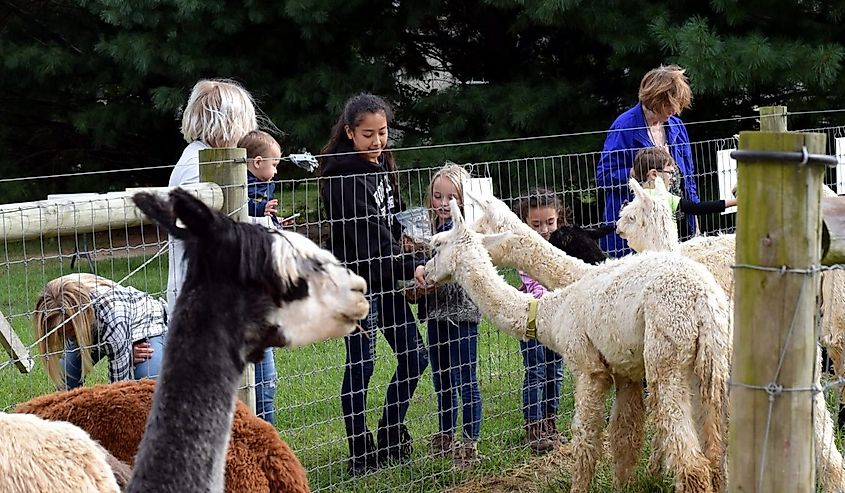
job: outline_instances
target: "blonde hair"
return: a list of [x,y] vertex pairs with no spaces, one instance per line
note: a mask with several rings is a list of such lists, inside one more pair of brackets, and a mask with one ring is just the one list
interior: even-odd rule
[[93,332],[95,316],[91,299],[92,292],[99,287],[114,287],[114,282],[92,274],[81,273],[62,276],[47,283],[36,301],[33,319],[33,329],[48,377],[52,380],[59,389],[67,389],[65,375],[60,365],[60,361],[68,337],[74,337],[80,349],[82,358],[82,376],[87,375],[93,368],[91,349],[94,343],[94,336]]
[[184,138],[188,143],[200,140],[212,147],[235,147],[239,140],[247,133],[258,128],[255,106],[253,99],[249,92],[236,82],[224,79],[205,79],[195,83],[183,113],[181,131]]
[[446,164],[433,175],[427,190],[426,201],[432,233],[436,232],[436,223],[437,215],[431,206],[433,193],[433,187],[434,183],[439,177],[450,181],[455,188],[458,197],[459,205],[463,208],[463,182],[470,179],[471,175],[461,166],[451,162],[447,161]]
[[669,106],[675,114],[679,115],[683,109],[691,108],[692,94],[684,69],[676,65],[662,65],[645,74],[641,82],[638,95],[640,101],[644,107],[654,112],[665,106]]

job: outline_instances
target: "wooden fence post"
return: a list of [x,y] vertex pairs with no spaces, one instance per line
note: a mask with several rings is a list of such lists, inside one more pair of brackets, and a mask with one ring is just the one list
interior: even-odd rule
[[[246,159],[246,150],[242,148],[214,148],[199,150],[200,176],[200,181],[217,183],[223,190],[223,206],[221,211],[233,219],[242,222],[248,221]],[[255,414],[256,408],[255,379],[254,364],[248,363],[244,371],[241,388],[239,392],[239,397]]]
[[[816,344],[814,326],[819,280],[819,273],[789,272],[777,270],[782,267],[803,270],[819,265],[821,234],[821,191],[824,174],[824,166],[779,161],[774,158],[738,158],[738,200],[734,312],[735,330],[730,405],[731,411],[729,445],[729,492],[810,493],[815,492],[812,393]],[[825,153],[825,134],[769,132],[741,132],[739,150],[794,152]],[[761,270],[754,266],[774,269]]]
[[787,106],[768,106],[759,108],[760,120],[760,131],[767,132],[787,132]]

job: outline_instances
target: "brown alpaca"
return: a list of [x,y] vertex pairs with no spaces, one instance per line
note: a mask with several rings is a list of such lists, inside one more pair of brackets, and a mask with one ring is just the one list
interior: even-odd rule
[[[141,380],[79,388],[71,391],[62,391],[38,397],[17,406],[13,412],[33,414],[45,419],[67,421],[86,431],[117,459],[132,465],[150,412],[155,385],[152,380]],[[242,402],[237,402],[225,467],[225,489],[226,493],[249,492],[308,492],[307,473],[295,455],[270,424],[254,416]]]

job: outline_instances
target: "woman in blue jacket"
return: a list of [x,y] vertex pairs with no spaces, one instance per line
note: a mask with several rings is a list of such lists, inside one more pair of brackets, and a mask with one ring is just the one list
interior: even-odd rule
[[[631,200],[627,185],[637,150],[648,147],[663,147],[670,153],[677,164],[678,174],[674,181],[676,188],[670,191],[678,196],[695,202],[699,201],[694,174],[694,164],[688,135],[685,126],[678,116],[682,110],[691,107],[692,95],[684,69],[676,65],[660,66],[644,75],[639,90],[639,103],[619,116],[610,127],[596,171],[596,182],[598,187],[603,189],[605,195],[603,215],[604,223],[614,223],[625,200]],[[632,253],[626,242],[614,232],[600,240],[601,248],[612,256],[617,257]],[[695,216],[678,217],[679,237],[685,239],[695,234],[698,230]]]

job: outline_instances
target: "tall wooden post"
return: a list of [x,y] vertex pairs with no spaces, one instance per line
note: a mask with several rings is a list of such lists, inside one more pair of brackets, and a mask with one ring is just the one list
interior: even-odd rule
[[[820,274],[756,269],[753,266],[807,270],[820,262],[821,220],[820,205],[824,166],[763,159],[740,159],[738,163],[738,201],[734,312],[735,328],[730,405],[731,411],[729,446],[729,492],[810,493],[815,492],[812,395],[815,347],[814,319]],[[806,146],[808,153],[824,153],[826,135],[776,132],[742,132],[740,136],[740,150],[800,152]],[[778,392],[778,388],[803,390]]]
[[787,106],[768,106],[759,108],[760,118],[760,131],[767,132],[787,132]]
[[[215,148],[199,150],[200,181],[217,183],[223,190],[223,206],[221,211],[237,221],[243,222],[248,221],[247,197],[246,150],[242,148]],[[239,392],[239,397],[255,414],[256,408],[255,379],[254,364],[248,363],[245,369],[242,379],[242,386]]]

